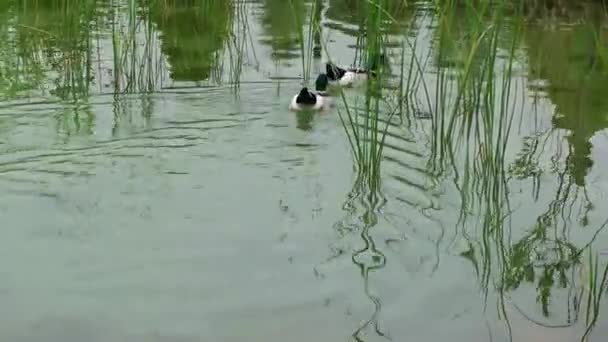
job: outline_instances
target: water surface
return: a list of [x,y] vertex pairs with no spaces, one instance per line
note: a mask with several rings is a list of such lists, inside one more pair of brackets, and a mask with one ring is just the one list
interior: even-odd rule
[[[474,145],[475,159],[465,159],[467,142],[448,141],[437,134],[440,110],[421,93],[405,120],[389,120],[388,109],[382,108],[381,124],[389,123],[384,147],[379,191],[373,194],[359,177],[340,114],[344,114],[344,103],[326,113],[293,113],[286,110],[292,95],[324,69],[327,54],[344,66],[358,61],[362,18],[366,17],[364,2],[340,0],[318,1],[291,0],[163,2],[131,9],[128,1],[40,2],[27,0],[0,6],[0,213],[2,220],[0,283],[0,338],[9,341],[407,341],[574,341],[582,338],[594,315],[587,315],[589,293],[596,291],[597,311],[605,310],[604,288],[592,288],[589,255],[597,259],[600,281],[606,264],[606,201],[607,105],[603,91],[608,83],[597,53],[597,41],[605,38],[604,19],[595,17],[592,5],[567,10],[570,15],[548,19],[531,9],[516,54],[512,79],[514,117],[499,171],[487,173],[481,158],[490,151]],[[393,69],[385,88],[394,90],[399,79],[403,37],[415,38],[430,96],[435,98],[437,79],[456,74],[462,66],[469,27],[462,13],[456,13],[448,28],[458,38],[445,42],[448,53],[437,54],[442,27],[428,2],[405,6],[399,1],[387,1],[385,10],[398,21],[382,24]],[[345,94],[350,106],[360,109],[365,91],[352,89]],[[600,341],[608,328],[600,314],[589,339]],[[321,33],[309,35],[311,11],[319,15]],[[500,35],[501,64],[513,33],[506,31]],[[456,151],[453,164],[439,151]]]

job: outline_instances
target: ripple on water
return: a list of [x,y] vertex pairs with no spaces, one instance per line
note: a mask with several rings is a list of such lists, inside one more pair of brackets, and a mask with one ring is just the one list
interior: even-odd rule
[[[7,138],[0,145],[0,183],[2,187],[16,194],[40,194],[37,188],[57,178],[69,183],[78,178],[88,178],[121,159],[126,160],[134,167],[146,160],[166,160],[174,156],[194,154],[206,159],[230,157],[230,149],[239,150],[234,145],[218,149],[217,144],[240,136],[253,122],[262,120],[268,111],[248,111],[243,109],[227,87],[194,89],[179,93],[171,92],[146,95],[128,95],[118,98],[102,95],[91,98],[87,105],[44,101],[15,102],[0,108],[0,129]],[[254,108],[267,108],[268,104],[260,103],[260,89],[252,86],[250,93],[245,86],[241,94],[243,101],[257,104]],[[171,175],[187,174],[188,170],[180,170],[172,166],[163,173]],[[152,102],[148,112],[143,111],[142,101]],[[203,146],[215,145],[213,153]],[[86,121],[78,117],[84,113],[88,116]],[[12,124],[3,126],[1,122],[9,120]],[[227,153],[217,153],[223,149]]]

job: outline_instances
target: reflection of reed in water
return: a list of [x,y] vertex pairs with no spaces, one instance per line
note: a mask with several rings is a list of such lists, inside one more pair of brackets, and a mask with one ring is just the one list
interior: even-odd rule
[[63,111],[60,112],[55,115],[56,124],[56,128],[58,136],[62,137],[63,143],[67,143],[72,136],[79,135],[94,135],[94,122],[95,116],[91,107],[88,103],[81,104],[76,103],[71,106],[65,106]]
[[[344,218],[335,224],[334,228],[340,241],[336,241],[332,245],[333,254],[328,261],[345,256],[350,253],[353,264],[357,266],[363,281],[364,294],[374,304],[374,309],[369,318],[365,319],[361,324],[352,334],[352,338],[356,341],[364,341],[363,336],[374,333],[382,337],[388,338],[388,334],[379,327],[379,316],[382,308],[382,304],[379,296],[373,294],[370,286],[371,276],[374,272],[384,268],[386,264],[386,256],[378,247],[373,235],[374,227],[378,225],[379,212],[386,201],[379,192],[371,190],[367,179],[359,175],[355,180],[344,204],[343,208],[346,213]],[[359,238],[363,243],[361,248],[349,250],[348,240],[354,239]]]
[[147,94],[143,94],[139,95],[133,95],[136,97],[115,96],[112,105],[112,110],[114,117],[112,129],[112,136],[118,137],[125,133],[129,133],[131,134],[135,131],[145,129],[150,127],[150,120],[155,108],[154,109],[155,103],[153,97]]
[[[50,93],[64,100],[79,100],[88,96],[93,77],[93,67],[92,44],[95,32],[95,28],[93,24],[101,14],[98,5],[93,1],[45,1],[27,0],[18,3],[15,9],[15,14],[17,25],[15,25],[17,45],[21,51],[24,65],[46,67],[57,75],[53,78]],[[42,77],[37,79],[37,86],[42,86],[44,81]]]
[[[14,4],[7,2],[1,2],[0,8],[0,99],[8,99],[17,97],[28,91],[34,90],[40,86],[44,79],[44,62],[39,57],[40,53],[39,46],[41,33],[26,28],[16,23],[24,19],[25,14],[17,21],[13,19],[15,15]],[[48,34],[43,36],[48,38]]]
[[111,12],[112,58],[112,81],[114,93],[143,93],[156,91],[162,84],[162,79],[165,72],[165,68],[162,57],[158,52],[158,41],[155,35],[155,31],[150,18],[150,9],[141,12],[134,1],[129,2],[127,6],[120,6],[119,0],[114,0]]

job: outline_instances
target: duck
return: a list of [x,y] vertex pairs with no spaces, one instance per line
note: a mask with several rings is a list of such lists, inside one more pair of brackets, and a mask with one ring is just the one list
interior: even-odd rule
[[298,94],[294,95],[290,104],[290,109],[295,111],[308,110],[324,110],[331,106],[331,98],[326,90],[329,82],[327,75],[322,73],[317,78],[315,84],[315,91],[310,91],[307,87],[303,87]]
[[[358,86],[367,80],[370,76],[375,77],[378,67],[378,63],[374,60],[369,68],[342,68],[330,62],[326,62],[326,74],[331,83],[344,87]],[[377,60],[384,64],[385,62],[385,57],[382,53]]]

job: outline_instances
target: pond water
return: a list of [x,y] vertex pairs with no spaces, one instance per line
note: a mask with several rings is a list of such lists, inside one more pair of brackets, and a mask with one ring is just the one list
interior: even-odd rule
[[[463,8],[456,8],[447,27],[430,2],[382,1],[392,20],[381,24],[392,69],[385,88],[394,90],[400,79],[400,67],[410,71],[409,56],[419,56],[419,72],[427,87],[419,86],[407,115],[389,116],[383,104],[379,119],[381,131],[387,127],[377,190],[360,176],[343,121],[347,104],[356,109],[367,95],[361,89],[347,89],[335,108],[319,113],[288,112],[290,98],[322,71],[328,55],[341,65],[353,64],[360,53],[361,22],[369,9],[366,1],[335,0],[167,1],[19,1],[0,4],[0,216],[3,222],[0,243],[0,336],[3,341],[579,341],[601,341],[608,331],[603,315],[608,241],[604,227],[608,217],[607,178],[608,77],[601,64],[606,36],[604,18],[593,4],[547,10],[529,9],[513,52],[513,71],[495,79],[497,98],[511,88],[510,127],[501,138],[451,138],[441,132],[449,122],[437,105],[449,97],[436,86],[442,78],[453,80],[466,68],[468,36],[476,38]],[[507,64],[513,30],[498,33],[497,65]],[[441,39],[454,43],[445,55],[437,57]],[[320,24],[318,34],[308,29],[316,14]],[[417,43],[407,49],[404,40]]]

